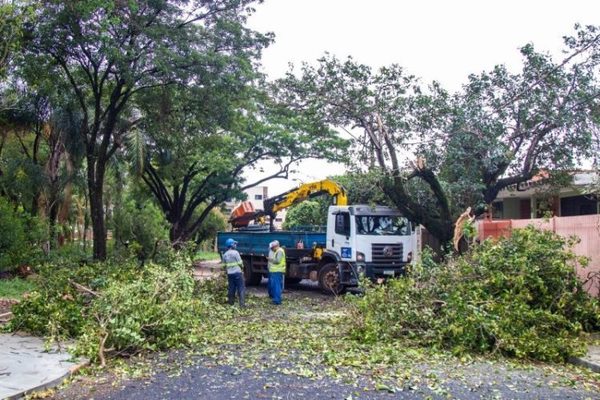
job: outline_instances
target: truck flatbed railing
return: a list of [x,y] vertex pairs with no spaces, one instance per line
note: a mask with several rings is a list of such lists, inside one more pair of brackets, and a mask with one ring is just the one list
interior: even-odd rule
[[286,231],[293,232],[315,232],[319,233],[326,232],[326,225],[302,225],[300,226],[294,226],[287,229]]

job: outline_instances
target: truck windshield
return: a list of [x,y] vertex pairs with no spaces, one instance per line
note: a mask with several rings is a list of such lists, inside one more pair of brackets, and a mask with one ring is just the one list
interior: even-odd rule
[[397,216],[376,216],[362,215],[356,217],[357,234],[362,235],[411,235],[411,225],[405,217]]

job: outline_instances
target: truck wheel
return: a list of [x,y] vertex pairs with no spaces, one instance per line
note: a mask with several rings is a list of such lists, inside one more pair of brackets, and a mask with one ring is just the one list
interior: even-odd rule
[[340,280],[339,273],[337,263],[329,263],[324,265],[321,269],[319,273],[319,286],[322,292],[326,294],[332,294],[337,295],[342,294],[344,290],[344,286],[339,284]]
[[261,283],[262,279],[262,274],[260,273],[252,272],[252,269],[250,264],[247,260],[243,260],[244,267],[244,271],[245,285],[248,286],[257,286]]

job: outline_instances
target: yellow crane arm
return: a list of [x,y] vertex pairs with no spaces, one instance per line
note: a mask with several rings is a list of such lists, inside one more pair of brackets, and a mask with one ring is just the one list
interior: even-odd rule
[[324,194],[328,194],[333,197],[333,205],[348,205],[348,200],[345,189],[332,180],[326,179],[321,181],[303,184],[296,188],[281,194],[264,200],[264,210],[255,211],[250,202],[244,202],[237,206],[232,212],[229,221],[234,228],[240,228],[248,226],[251,220],[259,221],[259,224],[264,224],[266,215],[270,217],[271,229],[275,215],[279,211],[310,198]]
[[348,204],[348,199],[345,189],[332,180],[326,179],[321,181],[303,184],[297,188],[268,199],[264,200],[264,211],[266,215],[273,215],[279,211],[310,198],[326,193],[333,197],[334,201],[333,204],[342,206]]

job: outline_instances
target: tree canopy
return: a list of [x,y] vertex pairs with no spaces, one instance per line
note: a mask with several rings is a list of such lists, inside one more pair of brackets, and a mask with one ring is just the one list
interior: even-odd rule
[[[16,101],[1,112],[3,128],[0,150],[0,185],[3,194],[35,214],[42,203],[49,206],[43,211],[54,225],[60,207],[69,208],[70,195],[60,199],[61,192],[71,193],[70,187],[79,166],[85,171],[85,193],[82,200],[89,208],[94,240],[94,258],[106,258],[106,223],[130,200],[122,188],[145,186],[145,196],[152,197],[170,225],[170,239],[176,246],[194,238],[215,207],[230,198],[243,198],[243,190],[274,178],[285,178],[298,161],[311,157],[339,160],[344,158],[347,143],[313,112],[294,112],[273,98],[274,87],[267,84],[258,69],[262,50],[272,42],[272,35],[255,32],[245,27],[254,0],[131,2],[94,1],[58,2],[41,0],[2,7],[3,22],[1,34],[7,40],[3,49],[2,67],[10,66],[1,90]],[[279,168],[255,181],[245,181],[243,174],[264,159],[272,160]],[[138,196],[136,204],[146,204]]]
[[1,2],[0,5],[0,79],[5,75],[7,68],[13,57],[19,45],[22,34],[22,16],[18,7],[13,4]]
[[523,67],[519,73],[510,73],[505,66],[496,66],[492,71],[470,76],[468,81],[458,93],[449,93],[435,82],[425,87],[415,76],[407,74],[398,64],[375,70],[349,57],[345,62],[327,54],[314,66],[303,63],[299,77],[292,71],[279,83],[283,89],[279,95],[295,109],[306,109],[320,114],[324,120],[353,136],[358,153],[356,168],[381,172],[381,188],[395,205],[414,221],[423,224],[444,243],[452,237],[454,219],[469,205],[480,215],[503,188],[527,181],[541,171],[554,172],[575,167],[582,158],[588,156],[592,131],[598,128],[591,114],[599,106],[598,69],[600,36],[596,27],[577,27],[575,36],[565,38],[565,58],[556,62],[548,54],[537,52],[531,44],[522,47]]
[[250,1],[242,0],[200,1],[128,2],[97,1],[91,0],[74,2],[39,1],[40,9],[27,35],[25,46],[27,63],[38,66],[40,72],[64,79],[77,102],[82,118],[79,133],[86,147],[87,177],[92,221],[94,230],[94,257],[106,258],[106,232],[104,219],[103,188],[107,163],[123,143],[127,134],[143,120],[134,104],[143,92],[151,89],[173,85],[184,86],[200,84],[208,77],[218,79],[224,71],[227,79],[235,79],[237,69],[248,64],[248,55],[256,55],[270,41],[269,37],[247,30],[243,25],[248,14]]
[[[260,0],[180,0],[125,2],[86,0],[74,2],[38,1],[1,3],[0,8],[0,72],[2,100],[0,107],[0,194],[16,208],[48,219],[52,239],[67,219],[87,226],[88,216],[93,230],[94,258],[105,259],[107,250],[107,222],[128,203],[140,206],[153,201],[168,223],[169,239],[176,246],[199,237],[204,223],[225,199],[244,199],[244,190],[274,178],[286,178],[301,159],[314,158],[348,162],[352,173],[340,178],[353,203],[395,204],[410,220],[422,224],[444,243],[452,237],[455,218],[470,207],[477,216],[486,210],[501,190],[527,181],[539,174],[554,178],[580,165],[582,160],[593,157],[592,140],[598,134],[600,34],[596,26],[576,26],[574,36],[564,37],[565,54],[558,60],[528,44],[521,48],[523,67],[515,72],[502,65],[469,76],[462,88],[452,94],[436,82],[426,84],[397,64],[375,69],[350,57],[343,61],[326,53],[316,64],[303,64],[297,76],[292,69],[285,78],[270,83],[260,71],[261,52],[273,42],[273,35],[248,29],[247,20]],[[276,167],[255,181],[243,178],[265,160],[273,161]]]
[[[286,178],[291,168],[300,160],[311,157],[339,160],[343,158],[346,141],[337,137],[336,133],[319,121],[306,114],[292,113],[272,101],[263,89],[248,85],[245,92],[236,94],[237,98],[219,105],[219,101],[206,103],[218,105],[218,109],[208,111],[213,116],[218,115],[221,120],[213,122],[210,117],[204,117],[205,110],[203,104],[209,96],[224,97],[223,89],[209,89],[212,93],[178,93],[172,99],[167,116],[164,110],[148,119],[146,137],[148,155],[141,177],[162,208],[171,224],[171,241],[176,242],[185,242],[193,236],[213,208],[230,198],[243,198],[243,190],[274,178]],[[249,181],[244,180],[243,173],[265,159],[273,160],[277,166],[268,176]],[[202,204],[203,212],[198,215],[193,212]]]

